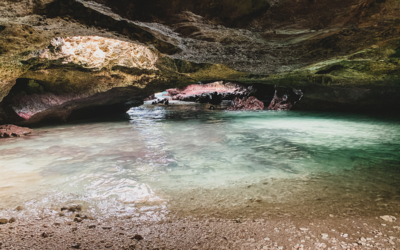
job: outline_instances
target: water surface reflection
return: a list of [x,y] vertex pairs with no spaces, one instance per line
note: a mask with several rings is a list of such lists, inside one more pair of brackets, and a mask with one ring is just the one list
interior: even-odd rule
[[130,121],[88,122],[38,128],[36,137],[1,140],[0,171],[2,178],[0,185],[1,207],[11,208],[24,203],[33,208],[54,207],[73,202],[83,203],[90,211],[104,215],[116,214],[159,219],[169,212],[196,213],[228,215],[232,213],[273,213],[277,207],[295,210],[305,206],[331,213],[347,212],[346,206],[363,206],[370,212],[397,206],[400,198],[399,177],[400,119],[396,117],[373,117],[360,115],[329,113],[293,112],[275,112],[269,111],[244,112],[209,111],[201,103],[182,106],[172,105],[167,107],[146,105],[128,111]]

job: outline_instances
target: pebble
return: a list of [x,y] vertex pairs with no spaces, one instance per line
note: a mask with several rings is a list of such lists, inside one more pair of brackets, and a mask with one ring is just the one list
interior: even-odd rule
[[74,221],[79,223],[80,221],[81,223],[83,219],[78,217],[74,218]]
[[17,211],[22,211],[24,208],[22,206],[18,206],[14,209]]
[[7,224],[8,223],[8,219],[6,219],[2,218],[1,220],[0,218],[0,224]]
[[396,217],[388,215],[383,215],[385,216],[380,216],[381,219],[389,222],[394,222],[396,219]]
[[112,228],[111,226],[104,226],[101,228],[108,230]]
[[71,204],[71,205],[64,207],[61,208],[61,211],[67,210],[71,212],[81,211],[82,210],[82,206],[81,205]]
[[132,239],[135,239],[139,241],[144,239],[141,235],[137,234],[133,236]]
[[80,243],[75,243],[70,247],[77,249],[79,249],[81,245]]
[[9,223],[13,223],[16,222],[16,218],[12,217],[9,221]]
[[44,238],[47,238],[48,236],[49,235],[45,232],[44,232],[40,235]]
[[88,228],[93,229],[91,228],[96,228],[96,225],[89,225]]

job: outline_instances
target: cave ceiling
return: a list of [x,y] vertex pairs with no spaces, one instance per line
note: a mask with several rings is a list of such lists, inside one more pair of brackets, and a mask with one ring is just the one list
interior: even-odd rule
[[[163,89],[184,86],[202,81],[224,80],[249,84],[262,83],[304,89],[305,99],[336,103],[352,102],[370,97],[372,92],[384,95],[394,92],[398,94],[400,83],[400,0],[394,0],[196,0],[192,1],[180,0],[97,0],[93,1],[73,0],[3,0],[0,4],[0,100],[20,111],[31,102],[43,108],[64,105],[63,109],[86,106],[95,103],[96,95],[112,92],[107,102],[102,96],[103,104],[111,104],[132,99],[142,99],[147,95]],[[50,101],[39,94],[29,97],[7,98],[19,78],[33,80],[57,100]],[[83,106],[70,104],[74,100],[80,100]],[[320,95],[322,89],[326,89],[327,97]],[[29,117],[35,114],[25,110]]]

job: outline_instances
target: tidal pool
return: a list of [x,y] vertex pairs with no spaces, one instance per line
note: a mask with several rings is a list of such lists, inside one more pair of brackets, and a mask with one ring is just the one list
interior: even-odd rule
[[296,215],[301,216],[335,214],[378,214],[384,211],[396,211],[400,204],[400,118],[396,116],[360,115],[337,113],[256,111],[252,112],[231,112],[220,110],[209,110],[202,104],[159,106],[145,105],[129,110],[127,119],[115,119],[107,121],[89,121],[36,128],[36,136],[0,140],[0,205],[3,209],[0,213],[6,213],[18,205],[25,205],[29,211],[38,211],[44,208],[58,209],[62,205],[73,203],[83,204],[88,211],[104,216],[133,216],[138,218],[159,220],[168,215],[205,215],[235,217],[268,214]]

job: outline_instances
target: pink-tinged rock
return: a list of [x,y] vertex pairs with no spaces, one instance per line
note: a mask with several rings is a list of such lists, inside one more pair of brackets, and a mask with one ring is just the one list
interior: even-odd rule
[[276,88],[275,95],[268,108],[270,110],[291,110],[296,102],[300,100],[302,98],[303,94],[300,90],[277,87]]
[[249,98],[245,97],[242,99],[236,97],[233,101],[232,104],[232,106],[227,109],[229,110],[263,110],[264,108],[264,103],[260,101],[255,97],[254,96],[250,96]]
[[227,83],[225,84],[221,81],[217,82],[205,84],[196,84],[190,85],[184,88],[167,89],[167,91],[173,100],[188,101],[195,101],[205,103],[209,102],[215,104],[219,103],[223,100],[231,100],[237,97],[247,96],[251,94],[256,90],[249,86],[243,86],[239,84],[233,83]]
[[30,129],[25,127],[19,127],[14,125],[10,125],[10,124],[8,125],[0,125],[0,138],[14,137],[18,137],[31,134],[34,131]]

